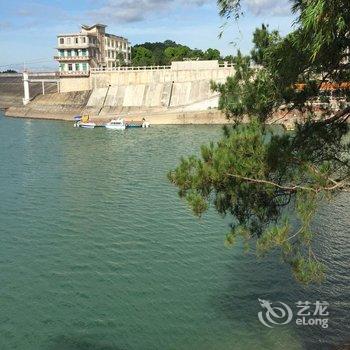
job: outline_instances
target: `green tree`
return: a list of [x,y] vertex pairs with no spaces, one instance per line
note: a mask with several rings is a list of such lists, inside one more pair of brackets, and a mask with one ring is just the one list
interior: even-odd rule
[[191,50],[186,46],[177,46],[175,47],[170,47],[166,48],[164,52],[165,58],[167,63],[170,63],[174,61],[181,61],[185,58],[188,58]]
[[204,54],[202,50],[198,49],[193,49],[192,51],[191,49],[189,56],[191,59],[198,60],[204,59]]
[[[223,84],[213,84],[213,88],[221,93],[219,108],[234,122],[233,127],[224,127],[224,137],[217,143],[202,146],[200,157],[191,156],[182,159],[178,167],[169,173],[169,180],[179,188],[179,195],[185,198],[196,215],[202,215],[211,204],[219,213],[233,217],[226,241],[229,245],[242,238],[246,246],[254,245],[259,256],[263,256],[272,250],[279,250],[284,261],[289,264],[296,279],[304,284],[320,282],[324,279],[324,266],[312,249],[312,243],[317,234],[310,225],[320,202],[331,199],[341,191],[350,191],[350,143],[348,138],[350,111],[349,104],[340,103],[336,111],[330,106],[323,110],[317,110],[314,105],[322,95],[322,83],[329,82],[336,84],[349,79],[350,11],[347,0],[294,0],[293,9],[299,13],[298,26],[295,31],[283,38],[276,32],[269,32],[267,25],[257,29],[253,35],[254,48],[251,52],[253,60],[262,66],[258,68],[251,67],[251,58],[238,53],[234,60],[237,72]],[[282,105],[287,109],[287,114],[299,112],[300,118],[293,133],[277,132],[266,125],[275,122],[274,115]],[[218,0],[222,16],[239,18],[241,13],[239,0]],[[349,102],[349,90],[344,89],[338,92]],[[296,88],[294,83],[303,83],[301,90]]]
[[161,48],[156,48],[153,52],[153,60],[155,65],[166,65],[166,62],[164,52]]
[[151,51],[148,49],[141,46],[142,47],[134,47],[132,51],[132,59],[133,65],[138,66],[146,66],[151,65],[154,63],[153,59],[153,55]]
[[257,28],[253,34],[253,43],[255,44],[254,48],[251,52],[251,57],[253,61],[257,64],[264,64],[264,56],[266,49],[267,49],[276,43],[280,41],[280,37],[278,31],[275,30],[270,33],[268,30],[269,25],[262,24],[261,28]]
[[221,54],[220,56],[220,51],[216,49],[208,48],[204,54],[205,59],[210,60],[220,60]]
[[234,56],[232,55],[228,55],[224,57],[224,61],[231,63],[235,62],[234,61]]
[[[199,49],[192,49],[187,46],[182,45],[175,42],[171,40],[167,40],[163,42],[146,42],[142,44],[135,45],[132,49],[132,59],[133,65],[166,65],[171,64],[172,61],[181,61],[185,59],[197,60],[210,59],[220,59],[220,51],[213,49],[208,49],[205,53]],[[141,48],[147,49],[148,51],[141,50],[139,53],[139,49]],[[149,57],[151,52],[152,58]]]

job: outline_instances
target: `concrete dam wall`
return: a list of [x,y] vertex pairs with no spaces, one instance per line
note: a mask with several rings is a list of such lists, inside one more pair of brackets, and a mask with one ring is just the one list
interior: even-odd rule
[[164,83],[121,85],[94,89],[87,104],[87,108],[108,108],[113,107],[122,109],[129,108],[168,108],[184,106],[197,102],[210,99],[218,95],[216,92],[212,92],[210,86],[210,81],[206,80],[198,80],[200,81],[177,83],[168,82]]
[[80,115],[85,108],[91,94],[91,91],[81,91],[83,92],[55,93],[43,95],[39,95],[35,98],[27,106],[19,105],[21,106],[13,105],[7,109],[5,114],[9,116],[25,117],[36,118],[53,119],[72,120],[74,115]]
[[62,92],[90,90],[112,86],[136,85],[147,84],[171,83],[172,82],[176,83],[193,82],[207,80],[207,81],[224,82],[228,76],[233,75],[235,71],[233,67],[220,66],[216,61],[216,65],[208,67],[202,61],[197,64],[177,65],[175,61],[173,65],[170,69],[127,69],[104,71],[91,71],[89,77],[81,78],[61,78],[60,83],[60,87]]
[[104,87],[110,85],[125,85],[138,84],[161,83],[173,82],[177,83],[198,81],[202,80],[225,81],[227,77],[233,73],[233,68],[219,68],[215,69],[206,69],[184,70],[175,70],[171,69],[165,70],[126,71],[106,72],[95,72],[90,75],[90,88],[95,88]]
[[229,75],[234,74],[234,68],[227,65],[219,66],[218,61],[196,61],[194,62],[173,62],[172,67],[130,67],[108,70],[92,70],[89,77],[78,77],[60,78],[60,93],[51,93],[37,96],[25,106],[13,106],[6,111],[6,115],[27,117],[71,120],[74,115],[88,114],[97,122],[108,120],[117,115],[127,118],[141,119],[145,117],[155,123],[169,124],[174,123],[184,124],[189,123],[223,123],[226,119],[217,109],[219,97],[218,93],[211,90],[211,82],[224,83]]

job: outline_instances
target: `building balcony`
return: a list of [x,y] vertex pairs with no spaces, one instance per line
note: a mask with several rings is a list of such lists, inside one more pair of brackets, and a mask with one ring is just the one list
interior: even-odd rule
[[75,61],[88,61],[92,58],[88,56],[54,56],[54,59],[58,61],[70,62]]
[[91,43],[81,43],[75,44],[77,43],[72,43],[70,44],[58,44],[57,50],[58,49],[82,49],[92,47],[92,48],[96,48],[98,47],[98,43],[95,44]]
[[87,77],[91,74],[90,73],[89,71],[61,71],[60,73],[59,71],[59,76],[62,77]]

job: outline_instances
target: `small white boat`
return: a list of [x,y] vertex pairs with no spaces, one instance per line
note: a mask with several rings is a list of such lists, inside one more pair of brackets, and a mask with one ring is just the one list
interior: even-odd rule
[[149,128],[150,127],[150,123],[146,121],[143,121],[142,126],[142,128]]
[[76,125],[73,126],[78,127],[90,129],[94,129],[96,126],[96,124],[92,122],[84,122],[80,121],[74,124]]
[[104,126],[108,129],[113,130],[125,130],[126,128],[126,124],[125,124],[123,119],[115,119],[117,120],[112,120]]

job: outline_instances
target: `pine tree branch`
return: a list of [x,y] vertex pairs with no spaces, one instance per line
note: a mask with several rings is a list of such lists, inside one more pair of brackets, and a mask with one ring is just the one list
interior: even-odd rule
[[350,116],[350,106],[349,106],[344,109],[336,113],[334,116],[323,121],[323,123],[328,124],[330,124],[334,122],[346,122],[347,120]]
[[311,192],[316,193],[316,194],[322,191],[332,191],[337,189],[341,189],[345,192],[349,192],[347,188],[349,184],[341,182],[336,182],[332,179],[333,185],[334,186],[329,187],[325,187],[315,188],[297,185],[287,186],[283,186],[279,184],[272,181],[259,179],[255,179],[243,176],[237,174],[233,174],[227,173],[226,175],[230,177],[232,177],[243,180],[249,182],[259,184],[263,184],[270,185],[275,187],[286,191],[295,192],[298,190],[303,190]]

